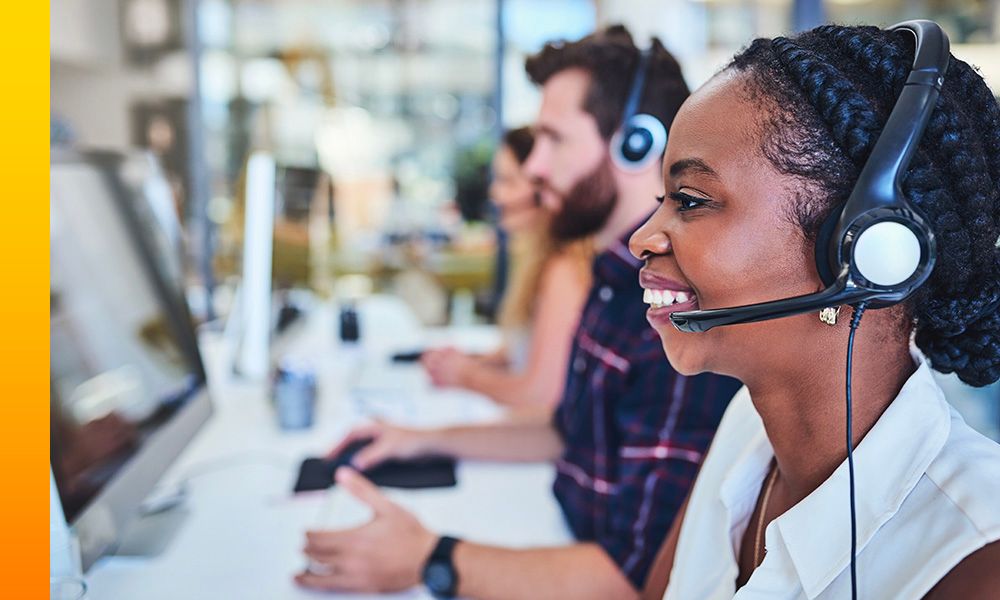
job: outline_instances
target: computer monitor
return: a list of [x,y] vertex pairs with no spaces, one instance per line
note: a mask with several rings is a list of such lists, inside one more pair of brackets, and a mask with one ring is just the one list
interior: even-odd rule
[[63,512],[78,536],[84,569],[116,545],[156,482],[209,416],[211,410],[205,376],[190,316],[183,298],[183,287],[165,266],[156,219],[148,219],[149,201],[121,178],[124,156],[108,153],[53,152],[50,174],[50,262],[51,460]]

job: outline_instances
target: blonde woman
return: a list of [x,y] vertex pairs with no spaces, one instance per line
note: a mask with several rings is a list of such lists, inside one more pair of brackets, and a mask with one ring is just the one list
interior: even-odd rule
[[571,342],[590,284],[590,273],[593,251],[590,241],[558,242],[550,235],[548,214],[536,202],[534,185],[520,169],[533,147],[533,135],[527,127],[507,131],[493,161],[494,180],[490,188],[491,198],[499,210],[501,225],[511,236],[513,270],[510,285],[503,299],[498,320],[504,336],[504,347],[495,354],[484,356],[470,355],[451,348],[427,351],[422,362],[435,385],[468,389],[488,396],[499,403],[512,406],[554,406],[562,392]]

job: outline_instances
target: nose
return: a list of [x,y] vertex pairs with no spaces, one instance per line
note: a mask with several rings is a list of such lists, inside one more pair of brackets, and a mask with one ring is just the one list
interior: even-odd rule
[[637,259],[644,260],[652,256],[668,254],[672,252],[672,242],[664,227],[660,226],[657,217],[660,211],[658,210],[637,230],[633,234],[629,241],[629,250]]
[[547,145],[544,139],[539,136],[535,141],[531,151],[522,166],[522,171],[527,177],[533,181],[544,180],[548,175],[548,161],[546,149]]

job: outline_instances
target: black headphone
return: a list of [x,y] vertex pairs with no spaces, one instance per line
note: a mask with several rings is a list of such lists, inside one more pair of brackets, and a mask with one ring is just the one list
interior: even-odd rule
[[702,332],[718,326],[761,321],[794,315],[840,305],[864,303],[873,308],[890,306],[905,299],[927,280],[935,263],[935,239],[931,229],[902,192],[901,183],[936,104],[949,62],[949,40],[938,24],[927,20],[912,20],[889,27],[889,31],[908,31],[916,37],[914,62],[904,87],[849,197],[840,211],[835,210],[822,226],[816,242],[816,261],[819,274],[826,288],[817,293],[744,306],[673,313],[670,317],[676,329],[687,332]]
[[640,171],[663,155],[667,140],[667,129],[660,120],[649,114],[637,112],[643,94],[652,48],[640,52],[639,62],[628,95],[620,126],[611,139],[610,146],[612,160],[619,168],[629,171]]

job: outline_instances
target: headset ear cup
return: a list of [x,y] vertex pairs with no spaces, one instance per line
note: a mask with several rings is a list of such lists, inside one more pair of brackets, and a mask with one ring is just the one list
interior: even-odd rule
[[835,247],[835,241],[832,239],[843,211],[843,204],[836,206],[823,221],[816,238],[815,245],[815,258],[817,270],[821,280],[826,287],[833,284],[841,267]]
[[612,158],[617,165],[624,170],[637,171],[643,169],[662,156],[666,145],[667,130],[659,120],[649,114],[637,114],[627,120],[612,138],[610,147]]

